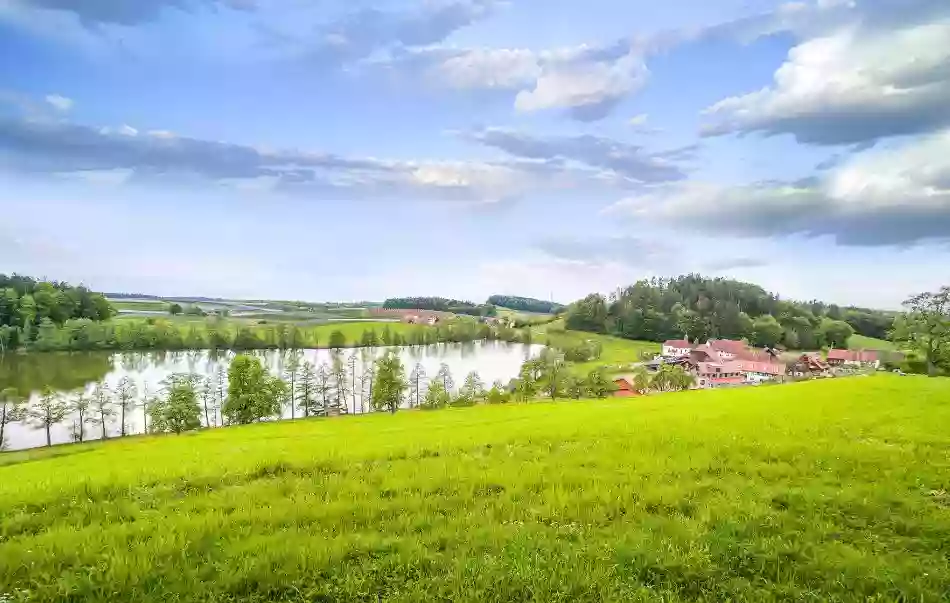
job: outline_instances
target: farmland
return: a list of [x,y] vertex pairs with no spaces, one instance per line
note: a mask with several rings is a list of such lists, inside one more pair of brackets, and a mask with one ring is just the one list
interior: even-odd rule
[[570,369],[572,373],[580,375],[597,368],[603,368],[609,373],[622,372],[629,369],[630,364],[641,361],[644,355],[650,357],[661,352],[661,347],[659,343],[630,340],[611,336],[579,331],[565,330],[563,320],[559,320],[552,323],[537,326],[532,329],[536,342],[549,344],[555,347],[575,346],[587,341],[597,341],[601,346],[601,357],[590,361],[570,363]]
[[949,463],[950,381],[880,376],[741,390],[692,392],[626,401],[544,403],[253,425],[180,436],[156,436],[0,455],[0,593],[12,600],[131,601],[201,600],[206,601],[592,601],[941,600],[950,581]]

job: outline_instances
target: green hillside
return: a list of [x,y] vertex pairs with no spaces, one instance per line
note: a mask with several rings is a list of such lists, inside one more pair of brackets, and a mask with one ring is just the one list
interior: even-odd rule
[[948,490],[950,438],[950,381],[888,375],[738,390],[694,392],[623,401],[545,403],[263,424],[179,436],[148,437],[0,455],[0,594],[11,600],[50,601],[710,601],[943,601],[950,583],[950,497]]

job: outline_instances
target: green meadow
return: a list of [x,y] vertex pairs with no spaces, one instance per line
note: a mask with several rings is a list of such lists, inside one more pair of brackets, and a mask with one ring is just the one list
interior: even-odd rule
[[946,601],[950,574],[950,380],[884,375],[779,386],[660,395],[640,399],[521,404],[261,424],[173,436],[153,436],[0,455],[0,601],[539,601],[665,601]]

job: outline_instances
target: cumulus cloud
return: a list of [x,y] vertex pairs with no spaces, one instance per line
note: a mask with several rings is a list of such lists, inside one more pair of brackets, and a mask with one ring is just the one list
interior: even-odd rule
[[31,8],[73,13],[86,25],[110,24],[131,26],[153,21],[159,18],[164,10],[171,9],[190,11],[201,8],[226,8],[238,10],[255,10],[257,0],[136,0],[132,1],[114,0],[13,0],[13,4]]
[[925,133],[950,125],[950,7],[950,3],[931,0],[877,0],[847,2],[829,0],[785,10],[785,19],[772,25],[777,30],[790,30],[804,37],[789,53],[786,61],[775,73],[773,84],[757,91],[723,100],[706,109],[705,135],[759,132],[767,135],[790,134],[805,143],[828,145],[860,143],[891,136]]
[[541,157],[517,158],[501,161],[399,161],[296,150],[264,150],[252,146],[180,136],[164,131],[141,132],[132,126],[98,128],[59,120],[25,119],[0,119],[0,153],[8,170],[85,178],[91,181],[102,173],[118,183],[174,179],[181,182],[216,183],[248,190],[275,189],[322,198],[364,198],[391,199],[416,197],[477,202],[498,202],[540,191],[551,193],[575,190],[616,190],[620,183],[603,177],[599,169],[563,165],[563,161]]
[[592,135],[570,136],[537,136],[511,130],[490,128],[462,135],[467,139],[502,150],[517,157],[538,160],[568,160],[614,173],[637,183],[653,183],[675,181],[686,178],[686,172],[678,162],[685,158],[685,149],[656,153],[647,152],[642,147]]
[[745,237],[763,237],[796,235],[833,237],[839,244],[855,246],[913,245],[918,243],[950,241],[950,132],[942,132],[916,140],[896,149],[873,149],[853,156],[820,178],[793,182],[765,182],[744,186],[723,186],[693,182],[660,187],[649,193],[631,198],[616,204],[607,211],[637,218],[646,222],[687,227],[697,231]]

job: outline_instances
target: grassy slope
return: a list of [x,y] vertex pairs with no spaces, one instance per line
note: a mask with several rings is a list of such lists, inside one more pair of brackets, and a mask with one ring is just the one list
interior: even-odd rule
[[28,588],[34,600],[109,601],[572,601],[842,601],[941,600],[950,581],[950,433],[950,381],[882,376],[726,391],[692,392],[637,400],[525,405],[259,425],[181,436],[155,437],[59,448],[55,459],[40,451],[0,456],[15,463],[0,467],[0,594]]
[[848,342],[848,348],[854,350],[866,349],[871,350],[885,350],[889,351],[898,350],[899,346],[892,342],[856,334],[851,337]]
[[549,341],[554,345],[569,345],[579,343],[589,339],[594,339],[600,342],[602,346],[602,355],[598,360],[582,363],[571,363],[571,370],[578,374],[585,374],[596,367],[604,367],[610,372],[622,372],[626,370],[630,363],[641,361],[641,354],[645,353],[652,355],[661,352],[661,345],[657,343],[631,340],[604,335],[578,331],[563,330],[563,320],[559,320],[547,325],[541,325],[532,329],[537,343],[545,343]]
[[167,312],[170,306],[168,302],[158,300],[138,301],[110,300],[110,303],[118,310],[150,311],[159,312]]

